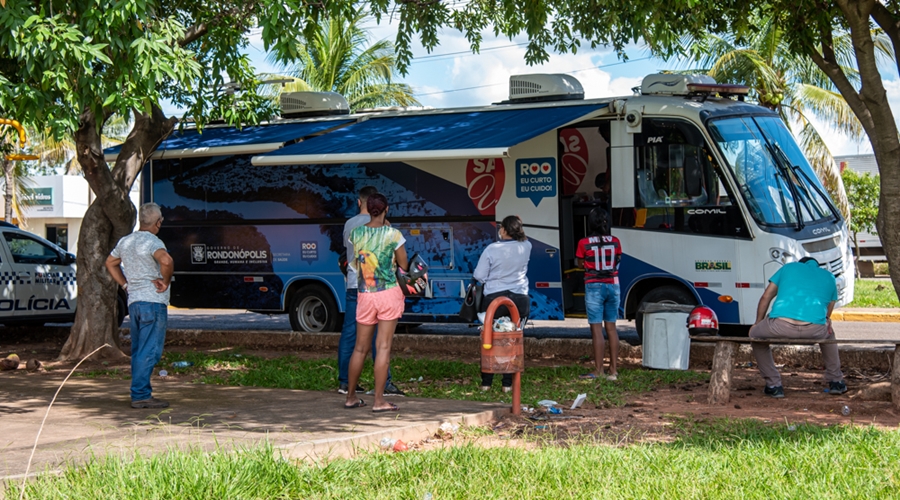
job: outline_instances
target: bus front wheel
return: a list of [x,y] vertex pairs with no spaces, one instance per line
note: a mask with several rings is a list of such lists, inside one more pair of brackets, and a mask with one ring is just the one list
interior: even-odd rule
[[307,285],[297,290],[292,296],[289,311],[290,322],[293,331],[312,332],[335,332],[340,330],[340,316],[336,302],[329,292],[319,285]]
[[642,298],[635,316],[635,325],[639,342],[643,345],[643,318],[644,314],[640,312],[644,303],[661,303],[691,305],[697,305],[696,299],[689,291],[682,287],[675,285],[668,285],[652,289]]

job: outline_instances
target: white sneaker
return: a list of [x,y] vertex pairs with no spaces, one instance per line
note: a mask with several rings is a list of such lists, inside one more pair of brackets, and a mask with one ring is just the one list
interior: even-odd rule
[[617,376],[616,374],[612,374],[608,376],[607,375],[607,380],[611,381],[615,381],[617,380]]

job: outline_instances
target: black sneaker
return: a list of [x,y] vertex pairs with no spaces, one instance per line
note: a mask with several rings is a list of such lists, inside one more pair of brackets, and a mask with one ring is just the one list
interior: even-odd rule
[[829,387],[829,394],[838,395],[842,394],[848,391],[845,381],[838,381],[836,382],[830,382]]
[[[392,383],[388,383],[385,388],[383,392],[383,396],[406,396],[406,394]],[[373,389],[366,392],[366,395],[374,395],[374,389]]]
[[770,387],[766,386],[764,390],[764,394],[772,397],[773,398],[784,398],[783,386]]
[[132,400],[131,407],[137,409],[156,409],[167,408],[170,404],[166,401],[157,399],[155,398],[151,397],[144,400]]
[[[345,383],[341,383],[339,386],[338,393],[341,394],[348,394],[349,390],[349,384]],[[357,383],[356,392],[359,393],[365,393],[366,391],[363,387],[358,384]]]

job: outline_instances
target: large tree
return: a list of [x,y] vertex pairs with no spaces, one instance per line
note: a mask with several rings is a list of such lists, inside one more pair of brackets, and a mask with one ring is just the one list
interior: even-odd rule
[[[756,20],[771,18],[784,37],[785,49],[796,55],[808,57],[828,78],[844,99],[867,135],[878,163],[881,176],[878,229],[890,266],[892,284],[900,297],[900,134],[886,92],[872,27],[878,27],[889,38],[893,56],[891,66],[900,70],[900,3],[894,0],[744,0],[740,1],[642,0],[611,2],[604,0],[484,0],[469,2],[458,8],[454,4],[411,0],[400,3],[400,30],[396,42],[402,65],[411,57],[411,32],[420,32],[422,44],[430,48],[437,44],[437,26],[448,25],[463,31],[476,52],[486,31],[509,37],[526,34],[529,42],[525,57],[530,64],[547,61],[550,49],[562,53],[578,50],[583,44],[612,46],[622,57],[628,43],[645,42],[658,57],[685,56],[679,42],[685,36],[699,38],[709,33],[734,37],[736,44],[743,44],[763,29]],[[849,51],[842,50],[841,42],[846,36],[851,42]],[[854,67],[855,75],[845,71]]]
[[[141,168],[178,121],[162,113],[161,102],[168,101],[185,109],[200,127],[210,119],[223,119],[231,123],[255,123],[272,113],[270,100],[258,92],[258,82],[244,50],[257,27],[267,48],[285,62],[297,58],[295,39],[314,32],[320,15],[339,15],[347,9],[346,3],[310,3],[294,0],[133,0],[124,2],[115,0],[5,0],[0,8],[0,116],[11,116],[26,124],[48,130],[55,139],[70,137],[75,146],[77,160],[96,198],[85,214],[77,250],[79,301],[75,323],[60,358],[75,359],[106,343],[117,347],[115,315],[116,286],[102,265],[118,239],[131,232],[135,221],[135,208],[127,196]],[[105,123],[115,115],[133,116],[134,125],[112,167],[106,165],[100,135]],[[123,357],[120,348],[111,347],[98,353],[103,358]],[[222,87],[232,81],[244,91],[233,93]]]

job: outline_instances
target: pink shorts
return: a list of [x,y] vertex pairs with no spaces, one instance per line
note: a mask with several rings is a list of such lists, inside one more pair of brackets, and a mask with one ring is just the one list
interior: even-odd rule
[[365,293],[360,291],[358,295],[358,302],[356,315],[356,319],[358,323],[366,325],[374,325],[381,321],[387,321],[399,319],[403,314],[405,306],[405,298],[399,285],[382,291]]

